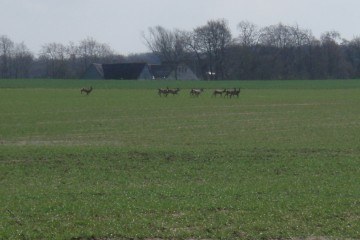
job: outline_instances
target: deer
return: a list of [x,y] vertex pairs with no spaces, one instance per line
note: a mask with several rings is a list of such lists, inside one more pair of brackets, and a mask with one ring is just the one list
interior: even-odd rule
[[212,92],[214,93],[211,95],[216,97],[218,95],[222,96],[222,94],[226,92],[226,89],[216,89]]
[[81,91],[81,95],[84,91],[85,92],[87,96],[88,95],[92,92],[93,89],[91,85],[90,88],[81,88],[80,93]]
[[166,89],[162,88],[159,88],[158,91],[158,95],[161,97],[163,94],[166,98],[169,93],[169,88],[167,87]]
[[240,93],[240,87],[239,89],[233,88],[235,89],[227,89],[225,93],[225,96],[228,97],[233,98],[231,97],[236,95],[238,98]]
[[225,97],[231,97],[234,91],[235,93],[236,89],[237,88],[232,88],[234,89],[226,89],[225,93]]
[[235,87],[234,91],[231,92],[230,97],[231,99],[231,97],[236,95],[238,98],[241,90],[239,87],[238,91]]
[[191,89],[190,91],[190,95],[193,96],[197,96],[197,97],[205,90],[202,88],[200,89]]
[[168,89],[169,93],[174,94],[172,95],[177,95],[180,90],[180,88],[175,88],[177,89]]

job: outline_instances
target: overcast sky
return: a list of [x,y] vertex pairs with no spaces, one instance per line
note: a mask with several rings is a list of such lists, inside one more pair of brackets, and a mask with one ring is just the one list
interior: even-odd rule
[[140,34],[153,26],[160,25],[169,29],[191,30],[199,26],[205,25],[208,20],[222,18],[227,20],[234,36],[238,35],[236,25],[241,21],[246,20],[262,27],[280,23],[291,25],[298,24],[301,28],[310,29],[317,38],[321,33],[332,30],[338,31],[343,38],[350,40],[356,36],[360,36],[360,0],[125,0],[0,0],[0,35],[5,35],[17,43],[24,42],[32,52],[37,53],[44,44],[54,42],[66,44],[70,42],[77,43],[87,37],[92,37],[100,43],[107,43],[119,54],[125,54],[144,52],[148,51]]

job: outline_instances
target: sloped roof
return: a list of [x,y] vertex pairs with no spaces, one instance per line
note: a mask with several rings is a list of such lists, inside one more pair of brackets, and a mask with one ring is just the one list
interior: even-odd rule
[[102,79],[104,78],[104,74],[102,66],[102,64],[96,63],[92,63],[86,70],[83,76],[84,79]]
[[188,65],[184,63],[176,64],[171,63],[167,62],[164,62],[160,65],[149,65],[151,72],[155,78],[156,79],[175,79],[175,78],[179,80],[198,80],[198,79],[196,75]]
[[102,64],[94,63],[93,64],[94,67],[101,77],[104,77],[104,72],[103,71]]
[[151,73],[152,73],[155,78],[167,78],[170,74],[173,69],[168,65],[159,65],[155,64],[157,65],[149,65]]
[[140,75],[143,70],[147,65],[146,63],[117,63],[115,64],[102,64],[102,67],[105,79],[138,79]]

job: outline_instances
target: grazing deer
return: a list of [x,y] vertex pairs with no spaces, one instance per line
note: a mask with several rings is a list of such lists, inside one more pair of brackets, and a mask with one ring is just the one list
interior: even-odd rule
[[166,89],[162,88],[159,88],[158,91],[158,95],[161,97],[163,94],[166,98],[168,96],[169,92],[169,88],[167,87]]
[[191,89],[190,91],[190,95],[193,96],[197,96],[197,97],[205,90],[202,88],[200,89]]
[[236,88],[232,88],[234,89],[226,89],[225,93],[225,97],[231,97],[234,91],[236,91]]
[[93,89],[91,85],[90,88],[83,88],[80,90],[81,94],[84,92],[87,94],[85,95],[89,95],[92,91]]
[[235,87],[234,91],[231,92],[230,97],[231,99],[231,97],[236,95],[238,98],[241,90],[239,87],[238,91]]
[[180,88],[175,88],[177,89],[168,89],[169,93],[175,95],[177,95],[180,90]]
[[240,93],[240,87],[239,89],[233,88],[235,89],[227,89],[225,93],[225,96],[228,97],[233,98],[231,97],[236,95],[238,98]]
[[222,96],[222,94],[226,92],[226,89],[216,89],[212,92],[214,93],[211,95],[216,97],[218,95]]

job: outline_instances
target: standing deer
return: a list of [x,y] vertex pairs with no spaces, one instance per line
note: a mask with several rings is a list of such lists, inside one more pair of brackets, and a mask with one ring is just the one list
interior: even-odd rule
[[177,89],[168,89],[169,93],[174,94],[172,95],[177,95],[180,90],[180,88],[175,88]]
[[193,96],[197,96],[197,97],[205,90],[202,88],[200,89],[191,89],[190,91],[190,95]]
[[162,88],[159,88],[158,91],[158,95],[161,97],[163,94],[166,98],[168,96],[169,92],[169,88],[167,87],[166,89]]
[[93,89],[91,85],[90,88],[83,88],[80,90],[81,94],[84,92],[87,94],[85,95],[89,95],[92,91]]
[[222,96],[223,93],[226,92],[226,89],[216,89],[212,92],[214,93],[211,95],[216,97],[218,95]]
[[237,88],[232,88],[234,89],[226,89],[225,93],[225,97],[231,97],[234,91],[235,93],[236,89]]
[[227,89],[225,93],[225,96],[228,97],[233,98],[231,97],[236,95],[238,98],[240,93],[240,87],[239,89],[235,88],[233,89]]
[[237,95],[235,96],[239,97],[240,91],[241,90],[239,87],[238,91],[235,87],[234,91],[231,92],[230,97],[231,99],[231,97]]

